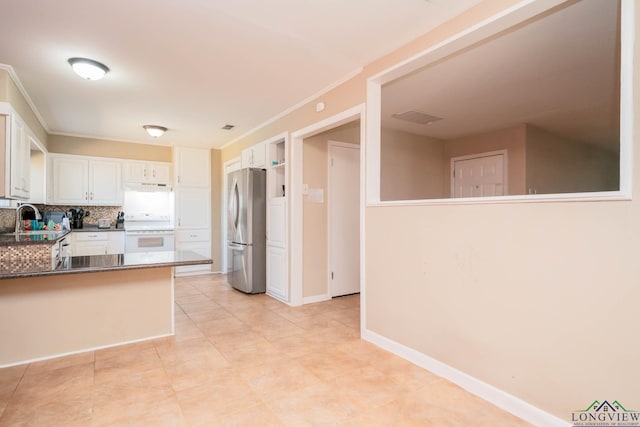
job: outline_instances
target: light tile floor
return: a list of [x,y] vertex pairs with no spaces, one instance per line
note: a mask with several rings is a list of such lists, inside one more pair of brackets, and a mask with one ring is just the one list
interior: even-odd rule
[[350,296],[296,308],[289,307],[265,295],[245,295],[231,289],[222,275],[184,277],[176,280],[176,333],[174,337],[69,356],[0,370],[0,426],[88,426],[457,426],[523,426],[528,424],[454,385],[359,338],[359,295]]

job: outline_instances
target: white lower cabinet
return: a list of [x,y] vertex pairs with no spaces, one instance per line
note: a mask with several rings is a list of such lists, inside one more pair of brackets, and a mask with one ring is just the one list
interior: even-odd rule
[[118,254],[124,253],[125,239],[124,231],[101,231],[93,232],[77,231],[71,233],[71,252],[73,256],[88,256],[95,255]]
[[[189,250],[206,257],[211,258],[211,245],[210,234],[212,232],[208,229],[193,229],[191,230],[181,230],[176,233],[176,250]],[[211,264],[201,264],[203,265],[198,265],[175,267],[175,275],[180,275],[197,274],[211,271]]]
[[267,279],[266,292],[267,294],[283,301],[288,301],[288,292],[286,272],[286,251],[284,248],[267,246],[266,257],[266,269]]

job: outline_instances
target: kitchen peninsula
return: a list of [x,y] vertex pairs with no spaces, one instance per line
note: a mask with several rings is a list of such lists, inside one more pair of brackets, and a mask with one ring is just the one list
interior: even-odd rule
[[[13,258],[6,253],[0,265],[0,368],[75,353],[170,335],[174,333],[174,307],[173,268],[177,266],[211,264],[212,260],[190,251],[163,252],[69,257],[51,258],[42,257],[39,262]],[[39,246],[32,243],[12,242],[11,248],[18,248],[22,245]],[[44,247],[55,245],[55,242],[41,242]],[[6,246],[11,242],[0,242],[0,246]]]

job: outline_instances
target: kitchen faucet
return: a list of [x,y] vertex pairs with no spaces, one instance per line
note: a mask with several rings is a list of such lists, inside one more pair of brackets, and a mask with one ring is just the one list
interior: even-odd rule
[[28,203],[23,203],[25,204],[22,204],[16,208],[16,218],[15,233],[19,233],[20,232],[22,220],[21,219],[21,210],[25,207],[30,207],[34,210],[36,220],[41,220],[42,218],[41,214],[40,213],[37,208],[33,205]]

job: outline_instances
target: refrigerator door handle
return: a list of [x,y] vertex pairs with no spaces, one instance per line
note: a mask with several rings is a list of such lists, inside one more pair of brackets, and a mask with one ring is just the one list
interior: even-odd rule
[[252,246],[251,244],[241,244],[232,242],[228,242],[228,247],[232,249],[237,250],[243,251]]
[[231,222],[233,234],[237,233],[238,224],[239,218],[239,191],[238,186],[237,179],[234,179],[229,197],[229,214]]

